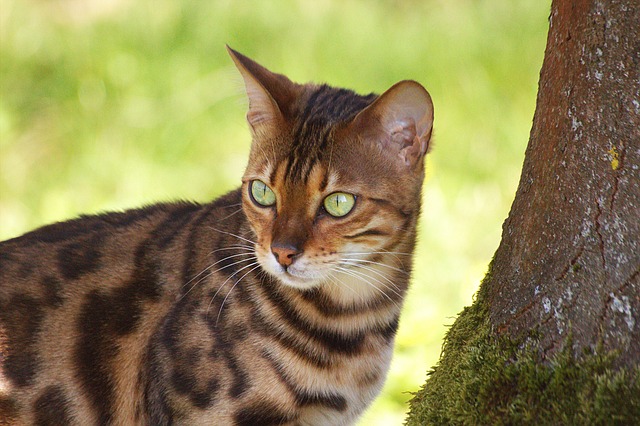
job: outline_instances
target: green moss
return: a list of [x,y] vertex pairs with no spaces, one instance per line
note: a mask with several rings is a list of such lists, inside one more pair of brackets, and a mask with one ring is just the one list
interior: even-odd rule
[[[539,336],[531,335],[525,340],[516,342],[503,338],[497,338],[491,333],[484,286],[482,284],[473,304],[463,310],[447,334],[439,363],[429,372],[426,383],[411,401],[407,425],[450,424],[492,425],[509,424],[632,424],[640,420],[640,365],[632,370],[614,369],[615,354],[586,353],[577,359],[567,349],[559,353],[551,360],[543,361],[536,345]],[[566,348],[572,347],[569,340]]]

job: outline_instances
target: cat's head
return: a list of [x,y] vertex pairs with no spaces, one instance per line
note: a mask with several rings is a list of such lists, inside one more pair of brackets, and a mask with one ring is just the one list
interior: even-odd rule
[[[369,274],[389,254],[402,267],[403,256],[412,252],[415,239],[415,227],[420,208],[421,188],[424,175],[424,157],[429,147],[433,117],[433,106],[428,92],[415,81],[401,81],[379,96],[372,94],[363,97],[349,90],[320,85],[293,83],[285,76],[271,72],[238,52],[228,49],[244,80],[249,100],[248,120],[253,137],[249,161],[243,180],[243,208],[257,239],[256,255],[263,269],[286,285],[306,289],[340,280],[344,277],[356,278]],[[379,274],[387,274],[383,267]]]

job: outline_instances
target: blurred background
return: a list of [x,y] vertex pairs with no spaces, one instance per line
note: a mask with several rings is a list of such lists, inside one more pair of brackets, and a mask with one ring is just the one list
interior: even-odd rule
[[326,82],[365,93],[383,91],[401,79],[416,79],[430,91],[435,105],[434,146],[428,159],[420,237],[413,283],[400,324],[394,361],[383,394],[361,420],[360,425],[401,425],[411,396],[425,381],[427,370],[437,362],[445,329],[472,297],[500,240],[501,224],[506,217],[516,189],[532,119],[548,24],[550,0],[316,0],[312,1],[24,0],[0,0],[0,239],[11,238],[41,225],[81,214],[123,209],[162,201],[182,199],[206,202],[238,186],[246,161],[251,139],[245,121],[246,104],[242,83],[224,48],[225,43],[296,82]]

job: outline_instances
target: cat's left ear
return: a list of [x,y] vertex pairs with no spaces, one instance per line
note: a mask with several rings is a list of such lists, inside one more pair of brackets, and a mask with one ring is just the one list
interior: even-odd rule
[[422,164],[422,159],[429,149],[433,122],[433,105],[430,95],[424,87],[415,81],[406,80],[397,83],[377,98],[373,103],[358,114],[352,123],[378,142],[383,150],[392,155],[404,165],[413,167],[417,164]]

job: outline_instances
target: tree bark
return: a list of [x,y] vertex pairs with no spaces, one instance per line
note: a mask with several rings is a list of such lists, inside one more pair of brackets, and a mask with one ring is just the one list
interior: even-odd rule
[[[604,406],[599,413],[587,408],[566,418],[569,422],[613,418],[622,423],[640,420],[640,2],[636,0],[553,0],[547,45],[540,77],[537,105],[519,186],[508,219],[504,222],[501,242],[473,305],[462,312],[445,339],[441,358],[424,387],[413,399],[408,424],[475,422],[504,418],[508,422],[541,419],[564,424],[560,400],[556,412],[544,413],[545,408],[532,408],[546,397],[552,406],[558,399],[569,399],[579,392],[585,407]],[[587,387],[597,386],[603,381],[615,382],[615,392],[604,385],[594,392]],[[558,376],[567,381],[553,391]],[[483,407],[474,406],[474,397],[482,400]],[[512,385],[511,394],[498,387]],[[570,368],[571,373],[561,372],[559,366]],[[589,353],[591,362],[581,362]],[[535,380],[523,378],[531,373]],[[528,393],[519,399],[518,392]]]
[[578,1],[553,1],[550,22],[550,29],[540,81],[536,112],[519,187],[509,216],[505,224],[501,243],[495,255],[491,277],[486,283],[490,305],[491,322],[499,333],[515,337],[537,326],[544,335],[542,342],[544,353],[552,353],[561,348],[570,330],[576,349],[603,343],[605,348],[621,350],[620,362],[627,365],[638,362],[640,350],[640,9],[638,0]]

